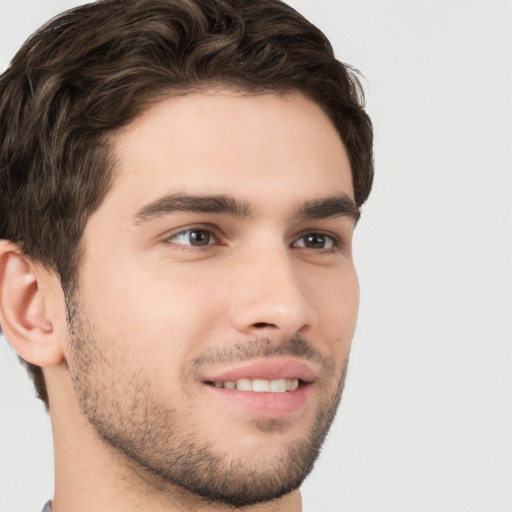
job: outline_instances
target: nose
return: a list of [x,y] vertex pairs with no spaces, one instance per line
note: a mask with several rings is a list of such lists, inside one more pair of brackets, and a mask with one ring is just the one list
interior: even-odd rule
[[249,258],[240,263],[233,276],[233,300],[230,311],[230,320],[233,327],[238,331],[247,335],[260,337],[267,336],[277,339],[286,339],[297,334],[305,334],[313,328],[317,320],[317,314],[312,304],[308,301],[307,292],[304,288],[303,278],[293,261],[293,257],[284,246],[278,250],[271,250],[267,245],[267,250],[252,252]]

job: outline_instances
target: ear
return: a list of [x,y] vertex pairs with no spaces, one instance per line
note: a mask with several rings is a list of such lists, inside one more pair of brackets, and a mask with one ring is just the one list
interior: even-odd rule
[[11,345],[21,358],[28,362],[41,367],[57,366],[63,359],[62,349],[56,335],[54,327],[54,319],[46,306],[49,299],[48,294],[54,293],[50,281],[49,272],[39,263],[33,261],[22,253],[16,245],[1,239],[0,244],[0,325]]

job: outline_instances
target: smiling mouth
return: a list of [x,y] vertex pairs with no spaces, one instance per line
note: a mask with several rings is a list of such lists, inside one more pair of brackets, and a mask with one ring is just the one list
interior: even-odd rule
[[301,383],[300,379],[278,379],[270,380],[258,378],[241,378],[236,380],[216,381],[208,381],[205,383],[216,388],[233,389],[241,391],[263,392],[272,393],[284,393],[294,391],[298,389]]

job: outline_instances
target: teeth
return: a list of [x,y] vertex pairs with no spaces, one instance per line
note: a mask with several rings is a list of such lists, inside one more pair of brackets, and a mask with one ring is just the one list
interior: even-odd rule
[[238,379],[236,382],[236,388],[237,390],[246,391],[252,391],[252,383],[250,379]]
[[286,383],[286,390],[289,391],[293,391],[297,389],[299,385],[298,379],[294,379],[292,380],[287,380]]
[[[269,381],[269,391],[274,392],[285,392],[286,390],[286,383],[285,379],[278,379],[280,380],[275,380]],[[298,380],[297,383],[298,385]]]
[[243,391],[280,393],[284,392],[295,391],[299,386],[299,379],[278,379],[274,380],[241,378],[235,381],[213,382],[214,387],[230,389],[235,389]]
[[253,379],[252,384],[252,390],[256,392],[269,392],[270,390],[270,381],[262,379]]

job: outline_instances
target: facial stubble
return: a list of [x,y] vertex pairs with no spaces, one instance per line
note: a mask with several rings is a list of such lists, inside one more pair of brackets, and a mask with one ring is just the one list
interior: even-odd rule
[[[182,420],[183,412],[158,399],[149,372],[144,375],[144,369],[127,364],[123,354],[112,340],[104,339],[82,312],[81,306],[74,295],[67,299],[67,311],[70,353],[68,368],[80,408],[95,433],[143,486],[164,496],[177,488],[210,501],[219,502],[235,507],[240,507],[277,499],[297,489],[311,470],[335,416],[343,390],[347,365],[345,361],[333,390],[332,382],[336,377],[335,364],[325,359],[303,338],[293,338],[271,349],[267,340],[255,340],[244,347],[237,346],[205,355],[204,361],[246,360],[254,357],[270,357],[278,355],[299,355],[323,360],[322,371],[323,379],[314,384],[322,387],[315,419],[309,433],[302,439],[291,443],[277,456],[265,457],[264,461],[255,461],[253,457],[223,452],[201,434],[201,430],[186,428]],[[252,421],[252,428],[264,436],[287,429],[286,420],[261,419]],[[200,358],[183,367],[183,380],[187,380]]]

